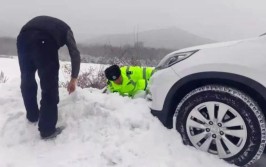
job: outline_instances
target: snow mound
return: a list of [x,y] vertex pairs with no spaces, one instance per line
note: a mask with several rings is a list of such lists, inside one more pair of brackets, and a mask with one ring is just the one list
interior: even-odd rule
[[[45,141],[41,140],[38,131],[38,126],[27,121],[19,86],[20,82],[19,76],[14,75],[5,83],[0,84],[0,167],[89,167],[109,167],[113,166],[120,167],[211,167],[220,167],[233,166],[212,155],[196,150],[195,148],[183,145],[180,135],[174,130],[169,130],[162,126],[158,119],[152,116],[148,106],[148,102],[141,98],[133,99],[126,97],[122,97],[117,94],[103,94],[100,90],[94,89],[79,89],[74,93],[69,95],[65,88],[60,88],[60,102],[58,106],[59,111],[58,126],[65,126],[64,131],[55,140]],[[40,90],[38,90],[38,98],[40,101]]]

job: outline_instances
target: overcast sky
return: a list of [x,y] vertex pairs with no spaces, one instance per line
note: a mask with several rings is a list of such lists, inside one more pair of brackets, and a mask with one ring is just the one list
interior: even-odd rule
[[69,24],[73,30],[77,40],[84,40],[91,37],[105,34],[124,33],[129,33],[140,32],[146,30],[172,27],[174,26],[206,38],[222,41],[254,37],[266,32],[266,0],[0,0],[1,5],[0,14],[0,36],[11,36],[16,37],[21,27],[30,19],[39,15],[48,15],[60,18]]

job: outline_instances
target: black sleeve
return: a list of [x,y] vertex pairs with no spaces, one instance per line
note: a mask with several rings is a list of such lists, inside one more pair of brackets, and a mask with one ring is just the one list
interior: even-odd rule
[[80,63],[81,59],[80,57],[80,53],[77,47],[76,42],[74,38],[73,32],[70,29],[67,33],[66,42],[66,44],[68,48],[71,59],[72,72],[71,75],[72,78],[77,78],[79,73],[80,67]]

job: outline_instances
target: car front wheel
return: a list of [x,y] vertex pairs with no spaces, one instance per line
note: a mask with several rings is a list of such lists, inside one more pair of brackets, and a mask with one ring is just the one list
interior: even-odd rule
[[188,144],[193,146],[200,150],[214,154],[225,160],[238,166],[247,166],[259,159],[263,152],[265,145],[266,134],[265,133],[265,119],[259,106],[248,96],[239,90],[225,86],[217,85],[208,85],[196,89],[187,94],[182,100],[177,107],[175,116],[176,118],[176,128],[181,135],[185,144]]

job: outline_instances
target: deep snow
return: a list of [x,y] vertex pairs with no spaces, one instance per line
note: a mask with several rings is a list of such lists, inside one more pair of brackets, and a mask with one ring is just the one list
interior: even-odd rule
[[[9,79],[6,83],[0,83],[0,167],[86,167],[90,166],[95,167],[115,166],[120,167],[217,167],[223,167],[232,166],[212,155],[199,151],[192,147],[184,146],[180,136],[175,130],[169,130],[163,127],[157,118],[153,117],[150,113],[147,100],[141,98],[133,99],[126,97],[122,97],[116,94],[104,94],[99,90],[90,88],[84,89],[80,89],[69,95],[65,88],[60,88],[60,102],[58,106],[59,114],[58,126],[64,125],[67,128],[54,140],[48,141],[44,141],[40,139],[37,125],[31,124],[25,119],[25,111],[19,87],[20,83],[18,63],[16,59],[12,59],[0,58],[0,71],[3,71]],[[83,64],[82,69],[91,66],[90,64]],[[65,80],[62,74],[59,80]],[[38,97],[40,100],[40,90],[38,90]]]

